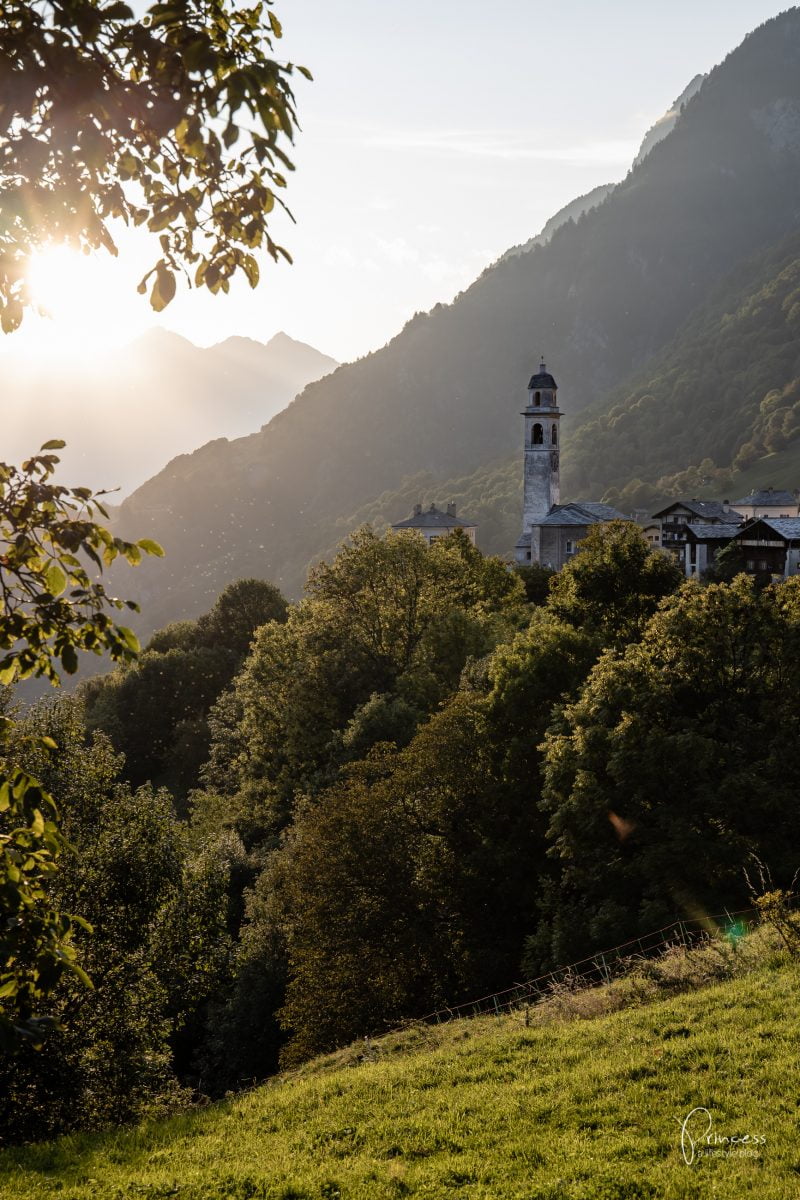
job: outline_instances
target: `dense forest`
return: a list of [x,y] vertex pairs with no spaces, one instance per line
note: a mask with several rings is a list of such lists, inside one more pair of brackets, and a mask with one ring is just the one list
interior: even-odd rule
[[[164,542],[168,560],[144,571],[140,595],[148,631],[177,618],[198,616],[232,577],[267,576],[292,597],[299,595],[310,563],[336,545],[349,517],[422,472],[440,482],[467,478],[508,458],[519,444],[519,404],[540,350],[556,374],[565,413],[564,482],[571,498],[600,498],[598,491],[623,487],[638,474],[650,485],[710,456],[720,469],[729,465],[707,449],[687,460],[685,438],[669,461],[639,442],[663,444],[660,388],[640,391],[640,373],[712,299],[736,266],[768,253],[797,229],[800,83],[800,12],[794,9],[760,27],[705,79],[668,134],[597,207],[558,228],[547,243],[497,262],[452,303],[415,316],[389,345],[313,384],[259,433],[233,442],[217,441],[173,462],[124,503],[119,531],[144,530]],[[654,397],[654,424],[625,439],[625,418],[619,427],[621,449],[609,449],[606,476],[599,478],[575,431],[585,414],[602,421],[597,405],[624,403],[633,391]],[[697,404],[740,403],[738,377],[729,376],[721,356],[713,390],[704,387]],[[726,446],[738,453],[738,417],[726,412]],[[762,394],[788,384],[792,376],[775,382],[764,376]],[[740,276],[739,291],[755,279]],[[797,326],[788,309],[788,329]]]
[[0,1126],[8,1142],[118,1122],[237,1089],[278,1069],[443,1005],[463,1001],[691,912],[739,906],[747,894],[742,870],[756,855],[781,883],[793,876],[797,838],[800,598],[797,580],[761,588],[752,580],[689,582],[627,522],[595,527],[580,554],[556,577],[538,568],[512,571],[456,533],[430,547],[413,531],[379,537],[366,525],[310,575],[304,600],[288,605],[271,583],[249,579],[228,586],[207,615],[159,630],[137,660],[17,719],[8,752],[56,795],[71,848],[48,885],[54,903],[91,923],[75,937],[92,989],[70,973],[51,994],[55,1024],[39,1049],[25,1044],[0,1070]]

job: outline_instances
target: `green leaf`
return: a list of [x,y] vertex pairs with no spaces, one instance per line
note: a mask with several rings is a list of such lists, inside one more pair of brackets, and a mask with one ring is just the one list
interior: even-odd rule
[[0,684],[5,685],[10,685],[13,681],[17,672],[17,664],[15,660],[2,668],[0,668]]
[[60,596],[64,591],[67,584],[67,576],[57,563],[51,562],[45,572],[44,578],[47,589],[50,594],[55,597]]
[[160,263],[156,273],[156,278],[150,296],[151,307],[157,312],[163,311],[174,298],[176,290],[175,275]]
[[157,542],[148,538],[141,539],[136,543],[141,550],[148,554],[159,557],[165,557],[165,552],[162,546]]
[[78,665],[77,655],[75,649],[71,644],[67,644],[63,649],[61,653],[61,662],[64,670],[70,675],[76,672]]
[[41,451],[63,449],[66,445],[66,441],[59,439],[51,439],[44,443],[40,448]]
[[138,654],[140,650],[140,643],[134,632],[129,627],[119,626],[118,630],[128,647],[133,653]]

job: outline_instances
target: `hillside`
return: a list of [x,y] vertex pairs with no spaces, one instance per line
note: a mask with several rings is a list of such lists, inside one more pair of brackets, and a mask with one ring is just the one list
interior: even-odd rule
[[[422,470],[442,479],[465,476],[512,453],[517,446],[519,399],[537,352],[545,350],[574,416],[598,401],[665,346],[735,264],[782,240],[797,227],[800,205],[795,185],[800,157],[800,11],[794,9],[759,28],[708,77],[666,136],[600,206],[560,228],[546,245],[497,263],[451,304],[416,316],[387,347],[311,385],[260,433],[231,443],[219,442],[173,462],[124,504],[122,530],[158,536],[169,556],[142,580],[150,627],[176,616],[197,613],[231,577],[251,573],[270,576],[292,595],[299,592],[309,561],[335,541],[340,520]],[[590,481],[577,477],[573,489],[583,491]]]
[[570,221],[576,222],[587,212],[601,204],[614,189],[615,184],[610,183],[599,185],[586,194],[578,197],[563,207],[546,222],[541,232],[521,245],[510,248],[502,257],[518,256],[550,241],[557,230]]
[[[0,1196],[15,1200],[38,1200],[58,1194],[63,1200],[132,1196],[203,1200],[214,1195],[239,1200],[378,1200],[404,1196],[490,1200],[697,1200],[788,1199],[797,1195],[795,1096],[800,1085],[795,1047],[800,1030],[795,999],[799,978],[797,964],[769,967],[689,993],[600,1016],[565,999],[564,1015],[526,1029],[521,1017],[485,1018],[398,1033],[318,1062],[255,1091],[206,1109],[129,1130],[71,1137],[52,1145],[7,1151],[0,1156]],[[716,1137],[765,1137],[756,1152],[746,1145],[730,1156],[704,1157],[687,1167],[681,1154],[681,1123],[697,1105],[709,1108]],[[701,1147],[705,1123],[688,1127]],[[604,997],[589,993],[600,1012]],[[568,1020],[570,1010],[589,1019]]]
[[[571,397],[564,397],[566,435],[562,466],[562,495],[566,498],[604,498],[626,510],[651,506],[670,496],[685,494],[733,497],[763,486],[795,488],[800,482],[800,235],[796,234],[741,265],[715,289],[709,302],[696,310],[666,347],[642,370],[574,422],[570,410]],[[366,520],[381,528],[398,519],[415,502],[455,500],[459,510],[479,522],[482,548],[499,554],[512,545],[520,529],[521,471],[518,452],[465,476],[443,480],[419,473],[341,520],[339,534]]]
[[[178,453],[190,452],[212,438],[241,436],[258,430],[310,383],[335,369],[337,362],[280,332],[266,344],[235,336],[204,350],[176,334],[155,328],[109,356],[99,346],[93,358],[45,358],[40,360],[9,350],[0,357],[0,371],[3,381],[3,456],[10,461],[21,461],[48,438],[66,439],[61,476],[65,482],[120,489],[123,496],[142,483]],[[108,401],[109,392],[116,398],[112,417]]]
[[570,441],[567,459],[570,480],[579,480],[599,496],[611,487],[622,488],[634,477],[655,483],[662,477],[709,458],[718,467],[744,470],[765,454],[779,451],[800,434],[800,234],[793,237],[738,269],[707,305],[694,313],[677,336],[637,377],[612,393],[597,416],[583,422]]
[[699,73],[690,82],[669,108],[653,125],[646,133],[635,160],[635,164],[641,162],[651,150],[671,132],[682,112],[684,107],[699,89],[706,77]]

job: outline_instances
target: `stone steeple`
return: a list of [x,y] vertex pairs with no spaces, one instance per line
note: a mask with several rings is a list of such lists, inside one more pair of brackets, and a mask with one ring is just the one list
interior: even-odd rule
[[559,466],[560,418],[561,414],[557,404],[557,384],[542,360],[538,371],[532,376],[528,385],[527,405],[522,414],[524,418],[524,489],[522,537],[517,545],[517,560],[522,563],[539,560],[538,547],[533,545],[533,539],[538,539],[537,527],[560,501]]

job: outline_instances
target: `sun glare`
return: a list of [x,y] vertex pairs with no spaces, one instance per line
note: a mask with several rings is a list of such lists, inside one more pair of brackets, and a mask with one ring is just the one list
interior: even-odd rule
[[31,296],[44,318],[23,321],[27,341],[39,352],[66,355],[84,361],[97,357],[127,341],[138,332],[136,318],[131,319],[131,300],[123,294],[117,261],[105,255],[84,255],[69,246],[55,245],[34,254],[29,261],[27,276]]

